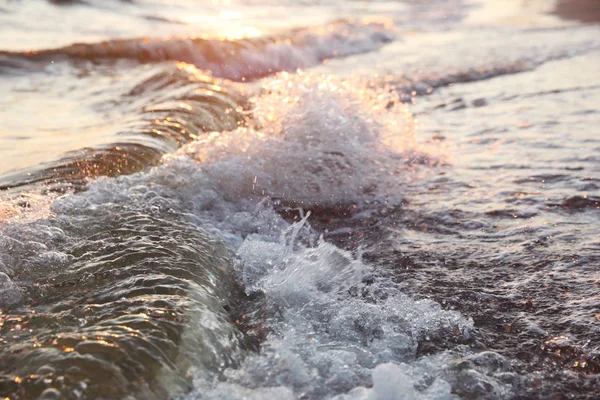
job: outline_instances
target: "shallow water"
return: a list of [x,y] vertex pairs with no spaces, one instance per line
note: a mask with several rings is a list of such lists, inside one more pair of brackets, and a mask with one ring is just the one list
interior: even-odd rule
[[0,354],[0,395],[8,398],[357,399],[430,399],[595,398],[600,388],[600,131],[600,26],[558,19],[550,2],[405,1],[205,2],[185,1],[97,2],[10,1],[0,7],[0,119]]

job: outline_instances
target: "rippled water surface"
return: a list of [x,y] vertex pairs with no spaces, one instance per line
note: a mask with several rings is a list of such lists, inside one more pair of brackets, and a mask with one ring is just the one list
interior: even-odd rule
[[0,357],[0,397],[11,399],[164,399],[596,399],[600,391],[600,27],[593,23],[594,1],[281,1],[9,1],[0,4]]

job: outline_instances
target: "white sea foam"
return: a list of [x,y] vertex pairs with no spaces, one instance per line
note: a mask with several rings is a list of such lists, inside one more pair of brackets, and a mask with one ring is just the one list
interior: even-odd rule
[[[264,198],[276,198],[301,207],[333,208],[351,203],[367,209],[375,202],[398,204],[401,200],[403,174],[408,173],[403,161],[415,150],[412,120],[406,108],[386,91],[371,91],[360,84],[301,74],[296,76],[284,74],[266,85],[264,94],[254,99],[250,126],[230,133],[216,133],[185,148],[166,164],[179,165],[191,155],[212,185],[202,207],[212,203],[201,216],[216,217],[214,203],[247,204],[236,212],[228,207],[227,216],[217,223],[222,236],[249,231],[237,247],[239,262],[237,274],[249,293],[262,293],[264,306],[277,312],[263,322],[271,333],[258,354],[248,354],[240,368],[224,371],[225,381],[200,373],[196,374],[196,390],[189,397],[213,399],[256,398],[328,398],[346,393],[345,398],[399,398],[397,393],[404,393],[406,398],[450,398],[450,386],[439,373],[443,364],[434,360],[422,362],[428,367],[412,368],[419,342],[430,337],[457,336],[468,339],[473,323],[454,312],[445,311],[435,302],[412,300],[360,259],[360,255],[347,252],[318,238],[308,225],[309,216],[288,227],[263,199],[253,213],[247,206]],[[438,369],[438,374],[424,371]],[[246,229],[239,230],[241,220]]]
[[[237,399],[276,395],[280,398],[328,398],[346,393],[341,399],[452,398],[450,385],[441,376],[442,365],[435,359],[419,361],[428,367],[413,367],[419,341],[428,337],[455,336],[468,337],[473,323],[454,312],[444,311],[438,304],[430,301],[415,301],[402,294],[389,280],[377,277],[377,272],[347,252],[321,240],[315,247],[297,247],[290,242],[306,221],[302,220],[288,228],[278,243],[248,237],[238,251],[242,266],[239,272],[249,290],[262,292],[268,305],[278,311],[278,315],[265,320],[265,324],[272,332],[258,354],[248,354],[240,368],[225,371],[226,381],[199,376],[196,382],[197,391],[190,398],[213,399]],[[373,281],[363,282],[364,276],[375,277]]]
[[[260,293],[256,306],[268,311],[260,322],[268,333],[259,353],[248,352],[237,367],[213,373],[203,368],[191,371],[195,387],[188,397],[193,399],[294,398],[385,399],[452,398],[448,367],[452,356],[417,357],[418,343],[450,337],[462,341],[470,339],[472,321],[429,300],[415,300],[403,294],[394,282],[361,260],[360,252],[349,252],[323,240],[309,225],[309,215],[290,226],[272,205],[281,200],[305,208],[332,208],[352,203],[364,210],[383,202],[398,204],[402,198],[402,180],[409,171],[404,162],[414,151],[412,121],[407,110],[387,92],[370,91],[359,84],[306,75],[292,76],[284,75],[267,84],[264,94],[254,99],[250,126],[230,133],[216,133],[185,148],[148,172],[116,178],[102,178],[90,184],[88,191],[57,199],[51,207],[57,218],[72,219],[93,218],[97,209],[115,204],[162,218],[181,217],[228,243],[238,257],[234,273],[249,293]],[[49,244],[69,239],[40,222],[17,253],[38,268],[60,265],[66,256]],[[26,230],[26,226],[11,224],[4,229]],[[13,284],[6,280],[6,290],[13,290]]]
[[384,90],[372,90],[361,84],[340,81],[328,76],[316,76],[301,73],[297,75],[283,74],[265,85],[264,94],[251,100],[253,107],[249,126],[230,132],[214,133],[183,148],[178,154],[194,158],[203,164],[203,169],[217,182],[218,190],[229,198],[278,198],[289,204],[304,207],[327,207],[354,204],[376,199],[397,204],[402,199],[400,185],[404,178],[401,174],[406,160],[415,149],[413,121],[406,107],[402,105],[394,94]]

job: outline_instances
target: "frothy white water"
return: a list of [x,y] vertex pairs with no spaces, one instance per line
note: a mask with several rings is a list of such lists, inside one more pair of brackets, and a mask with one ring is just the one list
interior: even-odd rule
[[[464,344],[472,336],[472,321],[429,300],[414,300],[407,296],[384,273],[362,262],[359,250],[355,254],[323,241],[309,225],[310,216],[290,225],[273,206],[284,202],[297,207],[332,210],[351,203],[367,214],[381,203],[398,204],[402,199],[402,181],[410,171],[404,164],[415,152],[411,115],[387,90],[370,91],[359,83],[306,75],[282,76],[266,85],[264,94],[254,99],[250,126],[230,133],[216,133],[185,148],[158,167],[144,173],[93,182],[86,192],[60,198],[51,207],[58,218],[79,220],[83,214],[93,219],[95,209],[116,204],[161,218],[182,218],[227,243],[237,258],[234,273],[249,293],[259,293],[255,308],[266,311],[258,320],[268,334],[259,353],[247,353],[238,366],[216,372],[200,367],[191,370],[195,388],[187,397],[194,399],[279,398],[403,399],[452,399],[452,355],[443,353],[437,356],[418,356],[418,347],[422,342],[449,340]],[[34,234],[31,242],[22,243],[27,252],[47,254],[46,247],[36,250],[37,239]],[[2,294],[15,289],[13,282],[4,280]],[[504,393],[501,383],[491,380],[499,395]],[[183,341],[193,339],[193,332],[187,332]]]
[[337,80],[328,76],[316,76],[300,73],[296,75],[283,74],[265,85],[264,94],[251,100],[253,107],[249,126],[230,132],[215,133],[183,148],[179,153],[198,160],[228,198],[277,198],[290,205],[304,207],[330,207],[365,203],[376,199],[396,204],[402,200],[400,185],[404,163],[415,151],[414,128],[410,113],[394,94],[385,90],[371,90],[360,84]]
[[[451,385],[443,379],[444,362],[435,359],[416,361],[419,342],[433,338],[448,337],[468,340],[473,323],[454,312],[445,311],[435,302],[411,300],[378,271],[362,262],[359,254],[352,254],[318,238],[308,224],[309,216],[290,226],[274,213],[269,203],[274,198],[301,207],[333,209],[352,203],[367,211],[376,203],[398,204],[401,200],[403,174],[409,173],[403,162],[415,151],[413,123],[408,110],[387,90],[373,91],[358,83],[302,74],[291,76],[285,74],[266,84],[263,95],[253,99],[251,126],[229,133],[216,133],[185,148],[179,153],[197,160],[201,169],[213,186],[201,217],[215,218],[215,204],[237,204],[238,212],[228,207],[226,216],[219,217],[219,236],[237,238],[232,242],[239,258],[237,274],[247,293],[262,293],[261,306],[272,312],[262,322],[269,335],[259,354],[248,354],[240,368],[223,371],[225,378],[196,373],[196,390],[189,397],[205,399],[266,398],[329,398],[339,395],[346,399],[427,398],[451,398]],[[262,202],[251,212],[248,205],[265,198]],[[180,157],[169,160],[177,164],[184,160]],[[241,237],[236,235],[243,231],[251,233]]]
[[238,251],[241,264],[239,274],[248,290],[262,292],[268,307],[278,311],[276,315],[265,320],[264,324],[271,332],[260,353],[248,355],[240,368],[225,371],[226,381],[199,376],[196,382],[197,392],[190,398],[213,399],[233,399],[270,397],[285,398],[330,398],[340,394],[340,399],[346,399],[451,398],[451,386],[441,377],[442,364],[437,360],[420,361],[425,367],[413,366],[419,342],[434,337],[450,336],[468,338],[473,324],[457,313],[442,310],[439,304],[429,301],[415,301],[402,294],[389,280],[379,277],[378,273],[351,254],[323,241],[312,247],[294,247],[293,239],[303,227],[303,220],[286,229],[278,243],[251,236],[246,239]]

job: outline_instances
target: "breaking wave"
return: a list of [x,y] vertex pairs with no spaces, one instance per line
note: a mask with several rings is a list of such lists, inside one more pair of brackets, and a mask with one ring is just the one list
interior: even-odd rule
[[292,29],[284,34],[244,38],[208,38],[200,37],[161,39],[143,38],[139,39],[111,40],[98,43],[90,43],[76,44],[58,49],[29,51],[24,53],[12,52],[0,52],[0,56],[20,57],[27,60],[54,61],[63,58],[71,59],[100,60],[130,59],[142,62],[181,61],[193,64],[218,76],[233,80],[252,80],[272,74],[279,71],[290,71],[319,64],[329,58],[342,57],[372,51],[393,40],[393,29],[389,21],[368,21],[342,20],[321,27]]
[[[450,398],[455,394],[479,396],[482,388],[500,398],[510,392],[494,374],[505,370],[486,366],[503,362],[500,355],[473,356],[466,345],[473,340],[473,322],[428,300],[417,301],[405,296],[385,271],[363,262],[360,249],[343,249],[322,239],[320,231],[310,226],[309,210],[355,207],[362,216],[401,204],[403,178],[412,172],[406,163],[417,151],[413,142],[412,118],[403,104],[390,98],[392,91],[374,92],[361,84],[302,74],[280,76],[265,85],[264,93],[251,99],[251,117],[245,127],[208,135],[184,147],[150,171],[92,182],[85,192],[60,197],[49,207],[53,215],[22,223],[14,219],[0,228],[0,249],[3,307],[8,311],[0,316],[2,331],[13,333],[3,338],[0,394],[25,397],[62,395],[163,397],[166,393],[194,398],[260,398],[265,396],[355,399],[386,396],[401,390],[417,398]],[[445,343],[445,347],[435,351],[427,342]],[[452,364],[461,355],[463,364]]]

